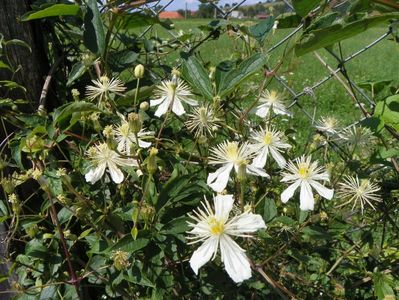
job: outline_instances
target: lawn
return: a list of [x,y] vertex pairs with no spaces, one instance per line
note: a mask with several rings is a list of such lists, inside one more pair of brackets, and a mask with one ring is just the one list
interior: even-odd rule
[[[328,115],[333,115],[340,119],[342,125],[347,125],[359,119],[361,115],[354,102],[339,82],[334,78],[313,91],[315,96],[305,96],[300,98],[300,104],[312,115],[317,119],[321,116]],[[345,65],[350,76],[354,82],[375,81],[398,77],[396,74],[399,69],[399,60],[386,61],[387,59],[397,56],[399,50],[398,45],[386,38],[381,42],[352,60]],[[286,79],[288,85],[298,93],[311,86],[329,73],[326,67],[322,65],[312,53],[299,57],[291,52],[284,59],[278,74]],[[217,39],[207,41],[198,48],[198,53],[202,60],[211,66],[215,66],[222,61],[236,58],[240,53],[244,51],[243,42],[236,37],[223,34]],[[345,57],[374,41],[388,29],[382,26],[370,29],[364,33],[342,42],[342,51]],[[198,31],[198,26],[207,24],[212,20],[200,19],[174,20],[175,28],[172,32],[175,36],[180,31]],[[290,121],[293,127],[298,129],[298,133],[300,140],[308,135],[308,130],[304,131],[299,129],[307,128],[311,122],[298,107],[294,105],[293,110],[295,117]],[[269,60],[269,67],[273,68],[283,56],[284,51],[288,50],[295,40],[299,38],[301,32],[290,40],[289,44],[284,44],[271,54]],[[265,50],[269,48],[292,31],[294,29],[281,29],[268,37],[264,45]],[[161,27],[155,27],[146,34],[172,38],[171,34]],[[338,66],[334,58],[324,50],[317,51],[334,69]],[[169,63],[174,61],[178,62],[178,53],[174,53],[165,57],[165,61]],[[254,86],[258,85],[263,77],[260,73],[249,82]],[[273,80],[269,87],[283,91],[282,87]],[[338,47],[334,46],[334,51],[338,54]],[[287,99],[291,96],[287,93]]]

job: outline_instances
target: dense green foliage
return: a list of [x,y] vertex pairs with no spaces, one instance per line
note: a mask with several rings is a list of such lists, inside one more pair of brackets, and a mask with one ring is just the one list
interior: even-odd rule
[[[40,0],[20,19],[26,22],[37,21],[52,31],[48,41],[49,60],[54,66],[51,75],[52,96],[43,97],[38,104],[7,97],[0,99],[1,125],[16,128],[1,143],[0,171],[3,194],[0,199],[0,221],[10,228],[6,240],[12,267],[2,280],[14,273],[13,291],[18,299],[120,299],[151,298],[274,299],[285,298],[308,299],[393,299],[399,295],[399,237],[398,194],[399,83],[397,76],[398,58],[398,6],[390,1],[356,1],[335,7],[324,1],[292,0],[296,13],[271,16],[267,20],[238,22],[225,19],[175,22],[160,19],[141,6],[132,9],[123,1],[110,1],[101,5],[95,0],[77,2]],[[206,178],[220,167],[212,163],[212,149],[224,142],[249,143],[255,130],[267,126],[277,128],[289,145],[281,154],[289,162],[305,154],[325,169],[329,179],[322,183],[336,192],[331,200],[315,191],[314,210],[302,209],[303,196],[298,192],[286,203],[281,200],[289,184],[282,181],[285,174],[270,155],[264,168],[271,178],[246,174],[249,161],[239,161],[222,194],[231,194],[236,199],[235,214],[251,212],[260,216],[267,227],[235,240],[245,250],[252,269],[252,277],[239,284],[230,279],[219,254],[195,275],[189,262],[199,244],[189,245],[190,216],[204,198],[211,200],[217,193]],[[288,107],[286,115],[270,110],[264,118],[254,114],[266,90],[277,93]],[[15,73],[21,70],[8,58],[8,45],[15,44],[26,47],[22,41],[0,39],[0,67]],[[360,55],[367,59],[365,64],[342,61],[389,29],[386,39]],[[173,100],[162,113],[150,100],[160,98],[162,83]],[[184,89],[210,115],[197,117],[191,103],[179,94]],[[346,177],[359,178],[360,184],[354,196],[342,187]],[[310,91],[309,86],[331,73],[326,64],[340,67],[328,82]],[[95,175],[103,160],[118,156],[116,168],[108,164],[104,176]],[[120,134],[125,127],[134,136],[127,149],[120,147]],[[0,84],[11,92],[30,93],[11,79]],[[338,128],[327,128],[318,119],[327,115],[340,121]],[[273,46],[301,24],[300,30],[273,52]],[[224,227],[208,219],[212,234],[217,235]],[[311,169],[299,165],[298,174],[305,179]],[[193,119],[205,126],[203,131],[192,130]],[[186,114],[173,106],[180,96]],[[359,199],[369,187],[374,198]],[[185,82],[186,87],[179,87],[178,82]]]

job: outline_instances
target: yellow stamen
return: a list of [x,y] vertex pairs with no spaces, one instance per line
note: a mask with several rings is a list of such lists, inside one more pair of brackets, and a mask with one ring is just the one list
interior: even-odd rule
[[208,221],[208,223],[210,227],[210,231],[212,235],[221,235],[224,231],[224,223],[222,220],[218,220],[214,217],[211,217]]
[[309,164],[302,163],[300,164],[299,165],[298,173],[300,178],[304,179],[308,177],[310,172],[308,165]]
[[273,137],[272,133],[270,132],[266,132],[265,136],[264,137],[264,142],[266,145],[270,145],[272,141]]

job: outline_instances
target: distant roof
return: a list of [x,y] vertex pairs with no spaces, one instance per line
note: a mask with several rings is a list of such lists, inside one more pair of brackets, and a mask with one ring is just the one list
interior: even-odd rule
[[164,11],[160,13],[159,16],[160,19],[183,19],[183,16],[178,13],[179,12],[173,11]]

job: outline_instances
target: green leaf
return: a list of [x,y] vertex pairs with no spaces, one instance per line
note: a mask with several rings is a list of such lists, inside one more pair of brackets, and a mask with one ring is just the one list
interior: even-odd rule
[[83,37],[85,46],[94,53],[98,55],[103,55],[105,48],[105,34],[100,12],[99,11],[98,5],[96,0],[87,0],[87,11],[84,18],[84,32]]
[[56,298],[57,286],[58,285],[51,285],[51,281],[48,286],[44,287],[40,295],[40,296],[39,300],[51,300]]
[[284,13],[278,16],[276,19],[279,23],[278,24],[278,28],[280,29],[287,28],[291,28],[296,27],[301,23],[302,19],[302,17],[297,14],[293,12],[287,12],[289,13]]
[[392,300],[393,299],[395,299],[395,294],[392,287],[393,287],[394,281],[393,277],[389,274],[385,274],[381,272],[374,272],[372,276],[373,281],[374,285],[374,294],[379,300],[383,300],[387,296],[393,296]]
[[361,33],[368,29],[381,23],[395,18],[399,18],[399,13],[391,13],[387,14],[374,16],[367,16],[360,20],[345,24],[339,23],[319,29],[311,31],[303,36],[295,47],[295,52],[298,57],[312,51],[328,46]]
[[158,24],[162,26],[167,29],[172,29],[172,25],[173,23],[169,20],[161,20],[157,17],[150,16],[140,13],[135,12],[137,13],[127,13],[121,16],[120,19],[121,20],[118,25],[118,29],[131,29]]
[[83,62],[78,62],[73,65],[70,73],[68,77],[67,85],[68,87],[72,85],[73,82],[79,78],[85,73],[87,68],[86,67]]
[[10,66],[2,61],[0,59],[0,69],[6,69],[11,70]]
[[55,4],[51,6],[43,9],[39,11],[31,12],[23,16],[22,16],[21,20],[24,21],[28,21],[32,20],[58,16],[73,16],[77,15],[80,11],[80,7],[79,5],[69,4]]
[[292,0],[292,3],[295,10],[297,14],[303,17],[307,16],[307,14],[317,6],[320,2],[320,0]]
[[97,106],[91,103],[81,101],[78,102],[68,103],[56,109],[53,114],[53,124],[55,125],[62,122],[66,121],[73,113],[82,112],[99,112],[100,110]]
[[229,71],[220,83],[218,87],[218,93],[220,97],[224,97],[231,92],[243,81],[258,71],[265,63],[267,59],[266,55],[261,53],[257,53],[245,60],[236,68]]
[[308,226],[303,229],[303,231],[304,235],[310,237],[311,239],[324,240],[329,240],[331,239],[331,235],[326,231],[322,228],[318,226]]
[[127,234],[115,244],[103,252],[111,252],[109,251],[119,250],[127,252],[131,254],[147,246],[150,240],[146,238],[142,238],[134,239],[133,238],[131,234]]
[[213,98],[212,91],[212,87],[211,82],[208,75],[206,71],[200,62],[193,56],[183,57],[184,61],[182,70],[182,74],[185,80],[200,93],[207,99],[210,100]]
[[277,215],[277,208],[275,203],[273,199],[266,198],[264,204],[263,218],[267,224],[269,222]]
[[274,17],[270,17],[263,21],[262,21],[255,25],[248,28],[248,31],[249,35],[256,39],[260,44],[264,44],[263,43],[271,29],[273,28],[274,22]]
[[162,228],[161,233],[167,235],[175,235],[186,232],[189,228],[187,222],[189,220],[191,220],[187,217],[183,216],[184,217],[177,218],[172,220],[168,223]]
[[381,101],[377,102],[374,113],[374,116],[379,118],[381,120],[387,125],[392,126],[395,130],[399,131],[399,95],[393,95]]

